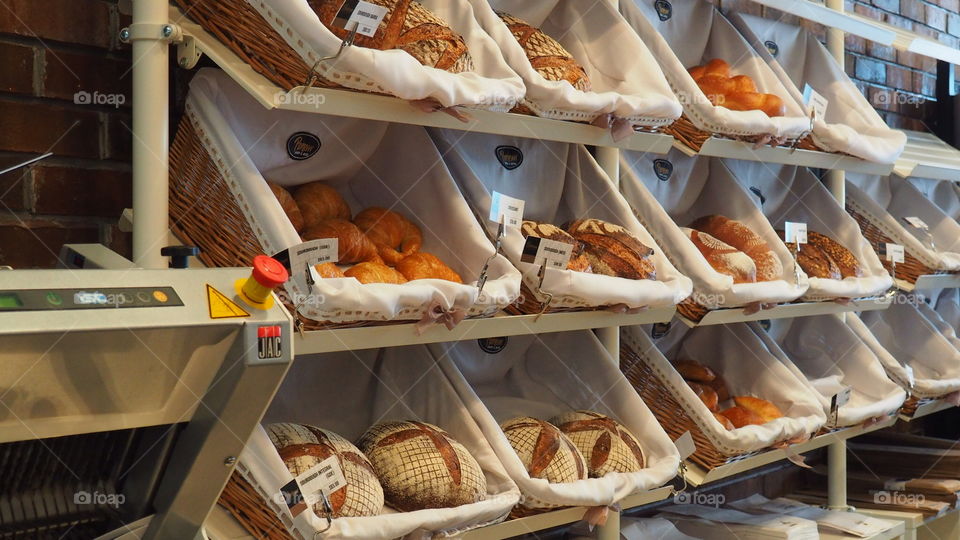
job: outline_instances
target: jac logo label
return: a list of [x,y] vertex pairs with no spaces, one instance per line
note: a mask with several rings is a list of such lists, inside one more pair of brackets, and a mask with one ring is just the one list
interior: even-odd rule
[[485,338],[477,340],[480,348],[487,354],[497,354],[503,351],[507,345],[508,339],[507,337],[496,337],[492,338]]
[[672,16],[672,4],[667,0],[657,0],[653,3],[655,8],[658,16],[661,21],[665,21],[669,20]]
[[291,159],[299,161],[308,159],[317,153],[321,147],[321,143],[318,137],[310,133],[304,132],[297,132],[289,137],[286,146],[288,155]]
[[777,43],[771,40],[766,40],[764,44],[768,51],[772,56],[777,57],[779,52],[779,47]]
[[258,358],[262,360],[269,359],[276,359],[282,357],[282,330],[280,326],[260,326],[258,329]]
[[667,181],[673,173],[673,166],[670,161],[663,159],[655,159],[653,162],[653,166],[654,172],[660,181]]
[[523,162],[523,154],[520,149],[514,146],[505,146],[498,146],[495,151],[496,156],[501,165],[508,170],[513,170],[518,168]]

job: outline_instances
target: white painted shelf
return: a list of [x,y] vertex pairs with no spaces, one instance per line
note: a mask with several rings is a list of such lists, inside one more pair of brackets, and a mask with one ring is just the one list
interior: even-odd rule
[[846,305],[833,302],[805,302],[780,305],[768,310],[763,310],[750,314],[745,314],[743,308],[728,308],[713,310],[708,313],[699,322],[695,322],[682,316],[677,315],[684,323],[691,327],[785,318],[790,318],[840,313],[882,310],[886,309],[891,305],[892,297],[875,298],[855,300]]
[[912,283],[899,279],[895,280],[896,286],[900,289],[907,292],[911,292],[915,290],[930,290],[944,288],[955,288],[960,287],[960,274],[932,274],[919,276],[916,282]]
[[863,537],[838,533],[820,532],[819,536],[820,540],[891,540],[903,538],[906,528],[904,522],[888,519],[883,521],[889,522],[890,528],[878,534],[868,537]]
[[895,164],[894,173],[904,178],[912,177],[960,181],[960,151],[933,134],[914,131],[903,131],[907,136],[907,142],[904,151]]
[[678,141],[673,146],[688,155],[699,155],[810,167],[814,168],[843,170],[867,174],[885,176],[893,170],[893,164],[874,163],[847,155],[800,149],[793,149],[780,146],[766,146],[756,147],[750,143],[717,137],[710,137],[697,152]]
[[430,328],[423,335],[416,335],[414,323],[394,324],[377,326],[311,331],[295,337],[294,346],[297,355],[398,346],[520,335],[539,334],[577,330],[667,322],[672,319],[676,309],[671,306],[633,314],[621,314],[604,311],[592,311],[545,314],[541,316],[533,315],[504,315],[480,319],[466,319],[451,331],[442,325]]
[[926,400],[923,399],[912,416],[908,416],[901,414],[899,417],[903,420],[908,422],[914,420],[945,410],[955,407],[956,406],[942,399],[930,399]]

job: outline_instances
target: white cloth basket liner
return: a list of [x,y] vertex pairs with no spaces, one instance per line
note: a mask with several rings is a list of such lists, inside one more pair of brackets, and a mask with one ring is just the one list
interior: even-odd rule
[[[680,116],[682,108],[663,76],[658,64],[639,37],[609,3],[549,1],[533,2],[516,0],[469,0],[480,25],[496,42],[510,67],[523,78],[527,92],[522,102],[539,116],[563,120],[590,121],[603,114],[612,114],[643,126],[660,126],[670,123]],[[541,76],[531,65],[523,49],[495,12],[509,13],[540,29],[561,43],[584,68],[594,91],[582,92],[565,81],[550,81]],[[610,55],[615,50],[625,54]]]
[[[625,227],[656,252],[651,256],[657,271],[657,280],[632,280],[596,274],[547,268],[541,290],[553,295],[550,307],[576,307],[624,304],[631,308],[644,306],[659,307],[677,304],[691,293],[691,283],[667,259],[652,237],[636,219],[629,206],[584,146],[518,137],[500,136],[435,129],[430,131],[439,151],[467,199],[487,228],[490,238],[496,237],[498,224],[489,219],[493,191],[525,200],[524,218],[561,225],[573,219],[598,218]],[[522,273],[530,291],[537,291],[539,266],[520,261],[524,239],[519,229],[507,227],[502,251]],[[497,147],[512,146],[523,155],[520,166],[510,170],[500,164],[496,156]]]
[[[423,345],[298,357],[263,420],[264,425],[281,422],[305,423],[330,430],[354,442],[369,428],[379,422],[393,420],[417,420],[437,425],[466,447],[483,469],[487,482],[487,498],[480,502],[456,507],[403,512],[387,508],[379,516],[338,518],[333,520],[331,528],[317,538],[356,538],[371,539],[396,538],[418,531],[453,533],[502,520],[519,499],[519,491],[507,474],[468,410]],[[314,532],[327,528],[326,520],[317,516],[309,509],[295,518],[278,506],[275,495],[292,477],[262,427],[257,428],[240,457],[239,471],[256,487],[291,530],[299,532],[299,538],[314,539]]]
[[[504,111],[509,110],[524,94],[523,81],[507,65],[496,44],[480,27],[475,18],[472,7],[466,0],[423,0],[421,4],[445,21],[448,26],[463,37],[473,59],[475,71],[456,74],[424,65],[403,50],[380,50],[357,46],[346,47],[340,50],[342,40],[327,29],[305,0],[247,0],[299,55],[308,66],[315,66],[319,74],[330,81],[352,89],[389,94],[408,100],[434,99],[446,107],[460,105]],[[334,56],[339,50],[341,55],[335,60],[317,62],[322,58]]]
[[926,197],[946,214],[955,220],[960,220],[960,188],[955,181],[930,179],[913,177],[907,179]]
[[[483,295],[479,299],[475,283],[484,263],[494,252],[424,129],[420,127],[264,109],[220,71],[203,69],[193,80],[186,110],[200,130],[204,142],[266,253],[274,254],[301,241],[264,179],[289,187],[320,179],[338,190],[355,213],[369,206],[390,207],[418,223],[423,231],[423,251],[435,254],[463,276],[464,285],[439,279],[419,280],[402,285],[360,283],[352,278],[320,279],[309,289],[304,278],[295,276],[285,285],[292,298],[320,298],[301,307],[300,312],[313,319],[337,321],[406,319],[419,318],[428,304],[437,300],[444,309],[461,308],[472,314],[490,313],[511,302],[519,295],[520,275],[503,256],[497,256],[491,263]],[[289,158],[285,150],[288,137],[297,132],[310,132],[320,139],[321,147],[317,154],[301,162]]]
[[842,297],[851,298],[870,297],[884,293],[894,282],[881,263],[879,257],[862,234],[859,226],[818,179],[807,168],[729,159],[723,161],[743,187],[747,189],[775,229],[783,230],[785,221],[807,223],[808,230],[827,235],[847,248],[860,263],[863,270],[863,276],[836,280],[808,276],[809,288],[803,298],[810,300],[822,300]]
[[[675,321],[665,335],[656,340],[649,338],[651,326],[621,327],[621,338],[652,370],[715,447],[726,455],[737,455],[761,450],[781,441],[814,434],[826,421],[825,413],[817,397],[806,383],[789,369],[745,323],[690,328]],[[730,431],[724,428],[673,367],[670,360],[691,359],[709,367],[725,379],[731,396],[750,395],[768,400],[776,405],[786,416],[761,425],[750,425]]]
[[[773,228],[747,192],[718,158],[688,157],[674,148],[663,158],[639,152],[625,151],[621,153],[620,191],[636,212],[637,217],[663,249],[670,261],[685,275],[693,280],[693,300],[709,308],[741,306],[753,302],[788,302],[800,297],[808,288],[807,276],[801,272],[799,283],[795,274],[793,257],[777,236]],[[763,238],[776,253],[784,268],[782,279],[765,282],[733,284],[733,277],[715,271],[686,234],[681,229],[699,217],[710,214],[721,214],[744,223]],[[673,170],[665,180],[660,180],[655,170],[668,162]]]
[[[767,135],[792,139],[801,137],[809,131],[810,123],[803,108],[791,95],[780,80],[727,19],[708,2],[701,0],[671,0],[672,14],[665,22],[660,19],[653,1],[622,0],[619,4],[620,12],[641,38],[660,65],[664,75],[683,105],[685,113],[694,125],[705,131],[735,136]],[[712,105],[688,73],[686,69],[701,64],[713,58],[722,58],[730,64],[732,73],[751,76],[760,92],[774,94],[780,97],[786,106],[786,115],[772,118],[760,111],[735,111]]]
[[[830,427],[843,427],[858,424],[874,418],[888,416],[896,412],[906,399],[906,392],[888,377],[876,356],[837,315],[817,316],[770,320],[770,329],[765,332],[758,323],[751,323],[751,327],[761,339],[771,339],[785,356],[784,364],[811,386],[824,409]],[[848,403],[839,407],[835,419],[831,412],[831,398],[847,387],[852,388]]]
[[[906,252],[912,255],[925,265],[936,270],[949,271],[960,271],[960,225],[925,197],[910,183],[891,176],[882,177],[857,173],[846,173],[846,204],[876,225],[896,243],[903,245]],[[902,221],[906,217],[919,217],[927,224],[937,250],[930,249],[925,234]]]
[[[914,395],[921,398],[937,398],[960,389],[960,353],[909,301],[896,301],[909,297],[900,296],[889,309],[861,313],[859,317],[848,315],[847,323],[868,346],[873,350],[891,378]],[[910,389],[910,378],[904,364],[912,367],[915,384]]]
[[[676,475],[679,464],[679,454],[673,443],[591,331],[552,333],[547,340],[535,335],[510,337],[501,353],[487,354],[473,341],[429,345],[430,349],[478,424],[509,475],[520,488],[524,505],[535,507],[610,505],[629,495],[662,486]],[[570,410],[589,410],[605,414],[619,421],[639,440],[645,456],[645,469],[631,473],[609,473],[602,477],[563,483],[550,483],[543,479],[531,478],[499,427],[500,422],[519,416],[530,416],[545,420]]]
[[[842,152],[870,161],[887,164],[895,162],[906,145],[906,136],[903,132],[889,128],[873,107],[833,58],[823,44],[801,27],[786,23],[735,12],[730,19],[783,83],[795,102],[803,103],[803,88],[806,83],[828,100],[825,119],[816,119],[814,123],[813,138],[817,145],[831,152]],[[777,50],[776,56],[772,55],[765,43],[772,42]]]

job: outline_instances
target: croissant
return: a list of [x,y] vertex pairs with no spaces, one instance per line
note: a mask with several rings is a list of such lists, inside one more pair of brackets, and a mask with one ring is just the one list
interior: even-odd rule
[[417,252],[405,258],[396,265],[396,269],[406,278],[411,281],[419,279],[441,279],[451,281],[458,283],[463,283],[461,277],[453,270],[434,255],[424,252]]
[[402,284],[408,280],[399,272],[379,262],[360,262],[344,272],[345,277],[352,277],[364,284],[375,283]]
[[373,243],[356,225],[344,219],[333,218],[325,220],[307,228],[302,235],[303,241],[325,238],[337,238],[339,262],[345,264],[365,261],[382,262]]
[[422,234],[419,227],[398,213],[379,207],[371,207],[362,211],[354,218],[354,222],[370,239],[377,248],[381,257],[388,265],[395,266],[404,258],[418,251],[422,244]]
[[345,277],[344,272],[335,264],[331,262],[328,262],[315,265],[315,268],[321,278],[341,278]]
[[269,181],[267,183],[276,198],[296,231],[301,232],[304,226],[304,221],[302,213],[297,203],[288,190],[281,186]]
[[335,218],[350,220],[351,212],[348,205],[335,189],[320,182],[312,182],[301,186],[294,192],[293,197],[298,205],[302,214],[305,227],[310,227],[326,219]]

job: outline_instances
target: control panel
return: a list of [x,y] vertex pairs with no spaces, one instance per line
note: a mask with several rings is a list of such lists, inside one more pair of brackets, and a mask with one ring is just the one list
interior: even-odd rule
[[173,288],[168,286],[141,287],[75,288],[0,290],[0,312],[17,311],[66,310],[79,309],[104,309],[184,306],[182,300]]

